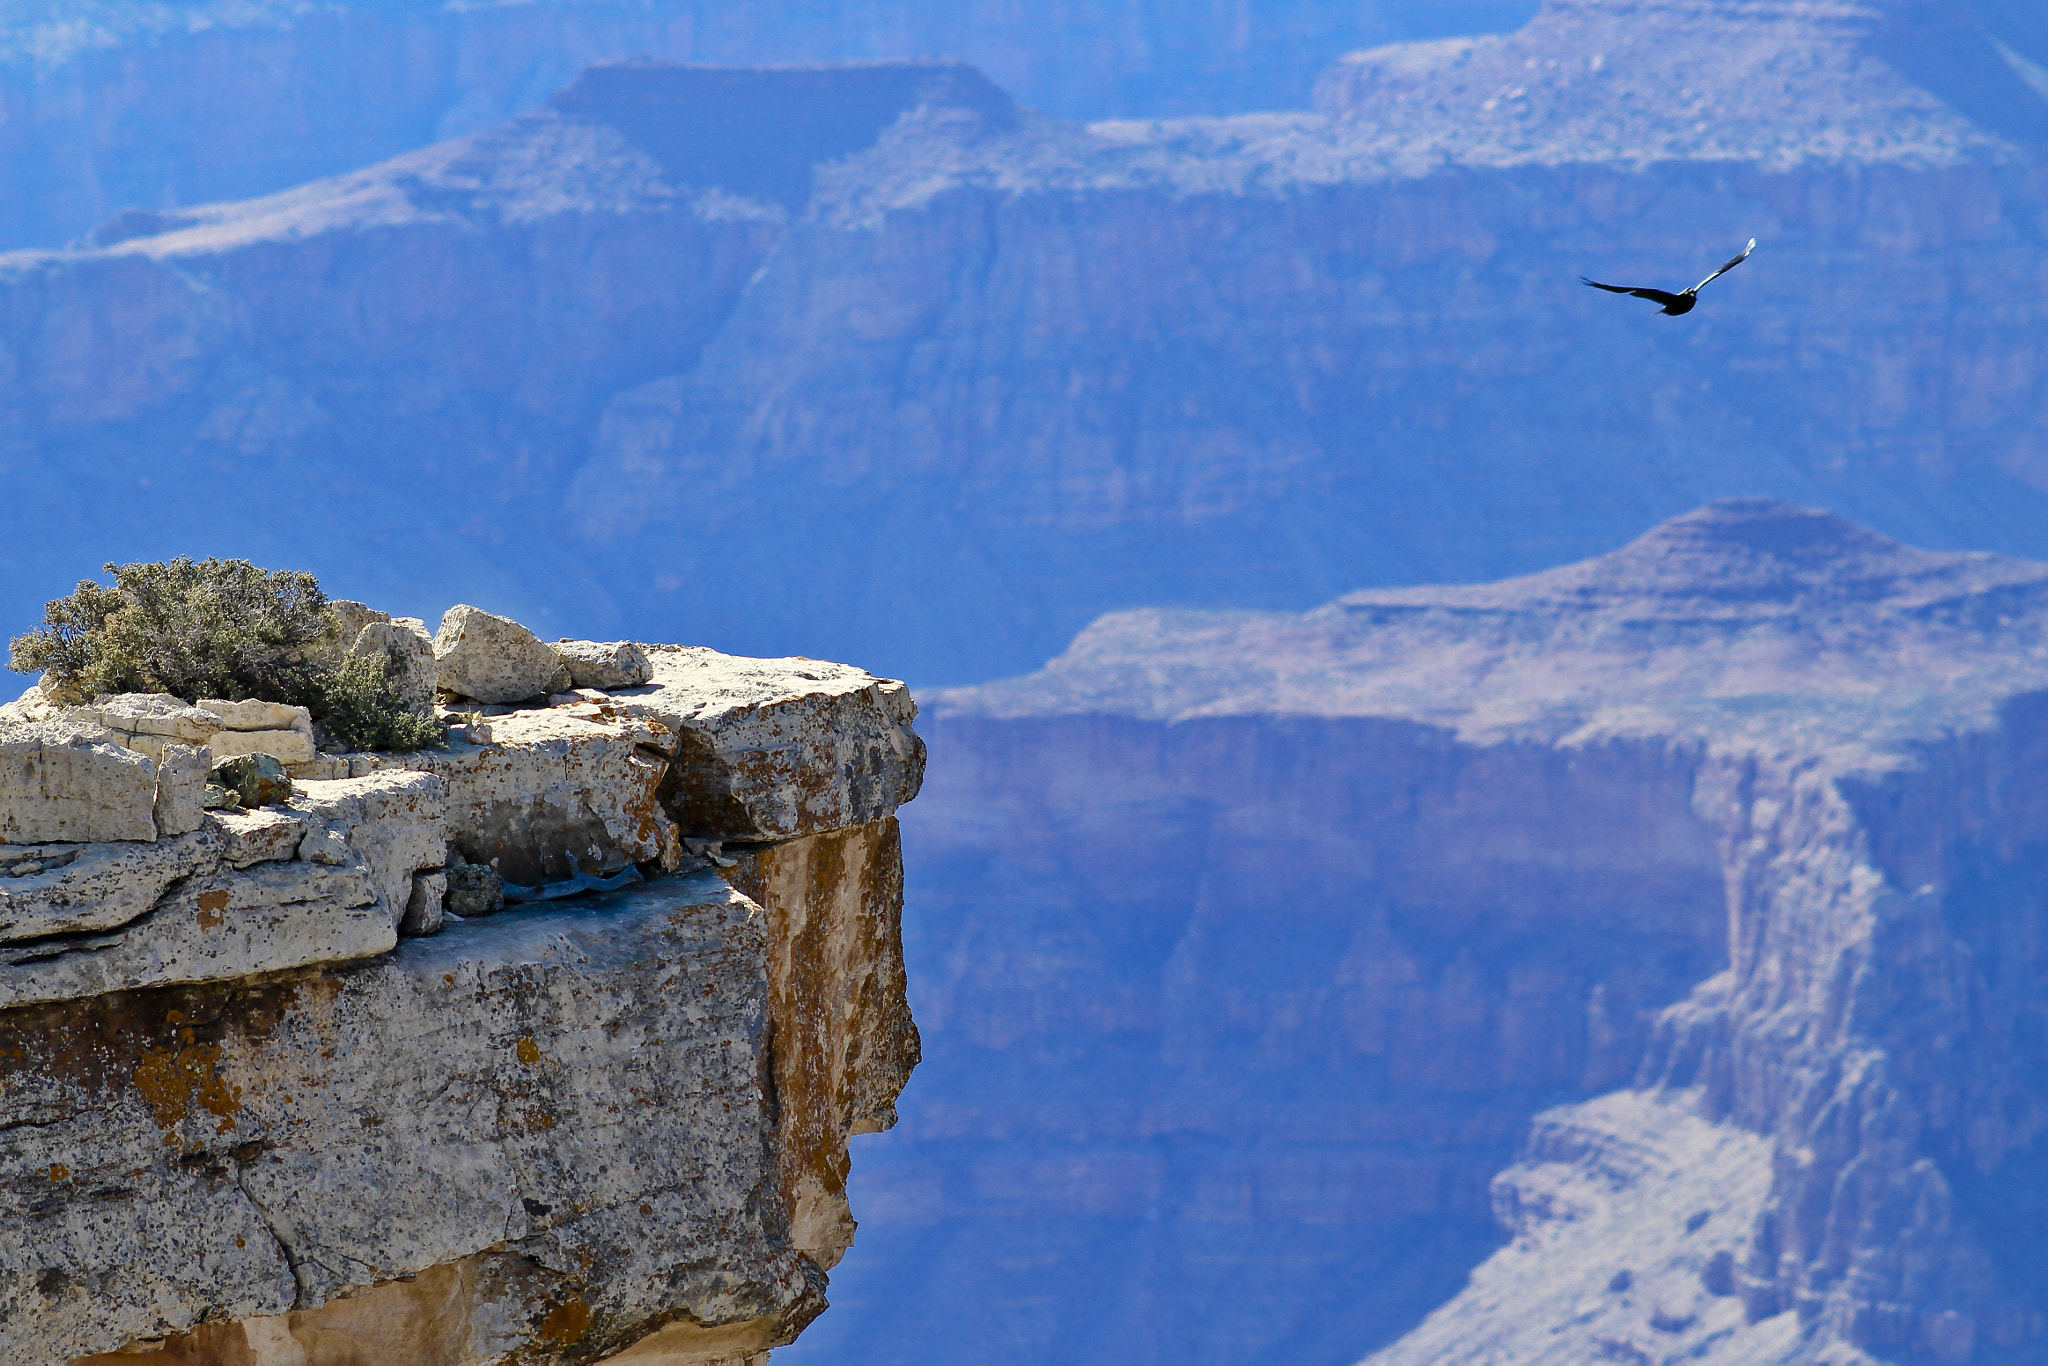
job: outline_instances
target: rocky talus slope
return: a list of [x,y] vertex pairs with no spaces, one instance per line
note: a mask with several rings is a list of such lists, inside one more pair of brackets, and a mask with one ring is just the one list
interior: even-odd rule
[[[903,685],[814,659],[741,659],[698,648],[566,642],[524,661],[469,608],[456,608],[439,636],[441,683],[626,667],[626,681],[474,708],[446,747],[405,754],[307,752],[284,799],[240,809],[201,794],[211,750],[267,752],[304,731],[222,728],[264,707],[132,695],[69,707],[36,691],[0,712],[0,1241],[0,1358],[27,1366],[180,1362],[203,1366],[465,1366],[509,1362],[761,1363],[825,1308],[826,1274],[850,1245],[848,1137],[887,1128],[919,1047],[904,999],[898,806],[917,794],[925,757]],[[418,625],[367,620],[370,636]]]
[[[1032,670],[1102,611],[1149,602],[1301,609],[1362,584],[1484,580],[1583,557],[1711,497],[1762,493],[1830,507],[1912,542],[2048,555],[2039,150],[2048,132],[2048,36],[1985,27],[1966,8],[1907,0],[1554,0],[1517,33],[1374,49],[1332,67],[1311,111],[1074,125],[1037,113],[974,68],[942,63],[741,71],[625,63],[592,68],[513,121],[255,201],[143,206],[76,249],[0,255],[0,469],[24,514],[11,599],[45,599],[78,576],[65,557],[88,533],[102,557],[154,557],[178,517],[203,517],[257,561],[290,559],[406,609],[489,590],[531,620],[623,634],[678,620],[722,649],[869,657],[896,674],[957,683]],[[1752,235],[1759,252],[1684,320],[1580,287],[1578,274],[1669,286],[1695,281]],[[463,8],[494,23],[547,6]]]
[[[2048,564],[1911,549],[1823,513],[1755,500],[1711,504],[1585,563],[1492,584],[1357,592],[1307,614],[1151,610],[1104,617],[1037,675],[928,697],[926,729],[944,757],[914,813],[909,953],[929,1055],[904,1123],[863,1167],[866,1255],[813,1351],[866,1362],[963,1361],[969,1310],[927,1328],[884,1298],[971,1302],[1011,1327],[976,1341],[983,1361],[1373,1362],[1375,1366],[1661,1363],[2033,1363],[2048,1349],[2048,1204],[2048,827]],[[970,1253],[1004,1261],[1000,1278],[962,1268]],[[1051,1324],[1094,1324],[1083,1344]]]

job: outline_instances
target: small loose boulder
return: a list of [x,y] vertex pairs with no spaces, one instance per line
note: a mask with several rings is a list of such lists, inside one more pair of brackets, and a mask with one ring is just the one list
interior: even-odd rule
[[240,807],[252,810],[262,806],[288,802],[293,794],[292,782],[282,763],[273,756],[263,753],[247,753],[220,760],[214,764],[209,775],[209,786],[221,788],[226,793],[232,793]]
[[514,703],[567,689],[571,679],[554,649],[517,622],[467,605],[457,605],[446,612],[433,642],[440,689],[486,703]]
[[505,905],[505,882],[496,870],[487,865],[457,863],[447,867],[444,900],[445,911],[466,917],[483,916],[502,910]]
[[636,643],[565,640],[559,641],[555,648],[575,687],[608,690],[639,686],[647,683],[653,676],[652,663]]

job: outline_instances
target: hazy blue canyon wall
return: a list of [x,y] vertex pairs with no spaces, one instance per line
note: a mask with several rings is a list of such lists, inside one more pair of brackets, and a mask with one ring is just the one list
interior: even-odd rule
[[82,0],[48,12],[23,3],[0,8],[0,247],[54,246],[81,237],[123,208],[159,209],[266,193],[480,129],[536,107],[589,63],[638,55],[728,65],[946,55],[980,63],[1030,105],[1072,119],[1305,108],[1316,72],[1344,51],[1374,44],[1515,26],[1535,10],[1534,0],[1389,0],[1348,6],[1301,0],[1275,5],[1236,0],[1019,6],[997,0],[811,5],[770,0],[734,5],[688,0],[578,0],[449,6],[425,0],[365,0],[307,8],[276,0],[234,5],[205,0],[150,6],[123,0]]
[[[1419,174],[1388,168],[1366,122],[1341,114],[1083,130],[1030,115],[961,67],[856,98],[860,76],[765,76],[713,100],[702,76],[622,66],[591,76],[526,120],[276,198],[131,222],[132,237],[95,250],[0,257],[0,394],[8,485],[32,515],[7,573],[11,602],[48,598],[99,561],[187,549],[180,525],[203,517],[222,551],[308,562],[381,601],[491,595],[544,627],[571,612],[614,633],[688,635],[752,653],[854,654],[918,679],[962,680],[1033,668],[1098,611],[1144,602],[1301,607],[1361,584],[1486,577],[1587,555],[1705,497],[1765,491],[1839,509],[1924,543],[2030,550],[2048,538],[2041,445],[2041,195],[2032,161],[1960,134],[1911,157],[1810,163],[1473,161]],[[1577,271],[1660,279],[1709,264],[1753,232],[1768,244],[1683,321],[1578,287]],[[792,127],[859,109],[865,141],[851,151],[792,138]],[[734,150],[720,165],[690,159],[707,142]]]

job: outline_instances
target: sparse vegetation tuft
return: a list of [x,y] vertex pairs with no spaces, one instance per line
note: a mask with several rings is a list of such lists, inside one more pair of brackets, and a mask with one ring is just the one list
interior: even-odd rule
[[163,691],[193,702],[202,697],[263,700],[308,707],[331,735],[353,749],[411,750],[438,744],[446,734],[436,717],[407,707],[393,661],[379,656],[334,658],[332,643],[340,627],[314,575],[297,571],[266,571],[244,560],[179,558],[168,561],[105,566],[114,583],[80,582],[73,594],[46,603],[43,628],[11,640],[8,665],[17,672],[42,672],[52,701],[83,701],[114,693]]

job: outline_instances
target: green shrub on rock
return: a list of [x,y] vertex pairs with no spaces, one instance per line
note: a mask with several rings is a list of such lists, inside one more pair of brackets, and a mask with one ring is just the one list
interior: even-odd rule
[[409,710],[404,695],[403,664],[392,651],[345,656],[322,677],[323,727],[330,737],[347,749],[404,752],[441,745],[446,737],[446,729],[434,714]]
[[115,581],[112,587],[82,580],[73,594],[46,604],[44,629],[12,639],[9,666],[17,672],[48,672],[56,690],[85,698],[124,692],[165,692],[193,702],[202,696],[308,705],[316,698],[318,669],[307,659],[306,648],[331,637],[336,629],[315,576],[305,572],[262,570],[245,560],[179,558],[165,562],[104,565]]
[[332,739],[350,749],[412,751],[444,742],[445,729],[434,715],[403,694],[403,661],[374,652],[354,657],[333,649],[342,625],[310,572],[264,570],[244,560],[179,558],[169,561],[105,566],[113,585],[81,580],[74,594],[46,603],[43,629],[12,639],[8,661],[15,672],[43,672],[45,693],[55,702],[78,702],[120,692],[170,693],[192,703],[204,696],[237,701],[253,699],[308,707]]

